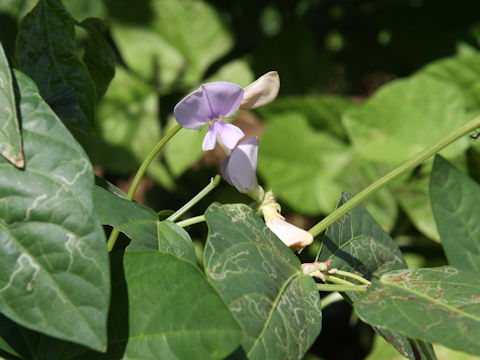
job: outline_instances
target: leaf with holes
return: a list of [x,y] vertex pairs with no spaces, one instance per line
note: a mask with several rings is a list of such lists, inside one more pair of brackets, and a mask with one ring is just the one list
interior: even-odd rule
[[226,303],[244,331],[245,339],[237,352],[237,356],[246,356],[250,359],[277,359],[281,358],[302,359],[305,353],[319,334],[321,327],[320,299],[313,279],[301,273],[299,260],[265,225],[252,209],[244,205],[226,205],[212,204],[205,214],[209,232],[204,254],[205,269],[211,282]]
[[441,267],[428,269],[393,271],[382,275],[379,280],[375,280],[364,295],[354,304],[356,311],[361,319],[369,324],[399,332],[407,336],[433,342],[437,342],[449,347],[480,356],[480,296],[475,295],[480,293],[480,273],[467,272],[451,267]]
[[82,149],[40,96],[34,83],[27,77],[19,72],[15,72],[20,94],[20,114],[22,121],[25,157],[27,166],[23,172],[0,158],[0,275],[0,311],[9,318],[29,328],[60,338],[83,344],[98,350],[104,350],[106,345],[106,323],[110,291],[108,260],[105,236],[95,213],[92,200],[93,172],[87,157]]

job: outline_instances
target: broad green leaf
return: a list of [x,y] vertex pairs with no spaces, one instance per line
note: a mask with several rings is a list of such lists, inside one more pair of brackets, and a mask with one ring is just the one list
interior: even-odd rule
[[182,56],[184,60],[181,64],[182,72],[176,77],[185,83],[195,83],[200,81],[207,67],[216,60],[229,51],[233,44],[232,38],[220,17],[213,6],[206,2],[191,0],[180,1],[174,0],[152,1],[153,10],[156,16],[151,24],[153,28],[168,44],[176,49]]
[[[362,205],[359,205],[328,228],[322,243],[322,247],[317,257],[319,261],[323,261],[332,260],[331,267],[342,270],[356,273],[367,279],[372,279],[387,271],[406,268],[406,263],[398,247],[393,240],[379,225],[365,209]],[[344,192],[338,206],[340,206],[347,202],[352,196]]]
[[104,37],[105,25],[101,19],[95,18],[87,18],[79,24],[88,32],[88,40],[83,58],[83,60],[95,84],[96,90],[97,101],[104,95],[115,73],[115,56],[110,45]]
[[126,252],[124,260],[125,272],[128,294],[129,337],[123,359],[209,359],[223,359],[239,345],[242,337],[242,332],[225,304],[197,268],[188,262],[179,259],[174,256],[157,252]]
[[[367,279],[371,280],[390,270],[402,269],[408,267],[398,247],[393,240],[368,213],[363,206],[359,205],[328,228],[322,243],[322,247],[316,258],[320,261],[332,260],[331,267],[358,274]],[[415,359],[414,351],[422,352],[419,348],[413,349],[409,339],[386,329],[374,328],[380,335],[388,340],[402,355],[411,359]],[[358,293],[348,292],[348,298],[355,303],[359,298]],[[344,193],[338,205],[342,205],[350,199],[351,195]]]
[[213,286],[228,305],[233,315],[239,323],[246,337],[236,355],[245,356],[250,359],[301,359],[319,334],[321,327],[320,299],[313,279],[301,273],[299,259],[275,235],[268,230],[262,220],[246,205],[226,205],[212,204],[204,214],[210,231],[205,248],[204,257],[205,270]]
[[22,19],[17,40],[17,58],[20,69],[32,78],[37,85],[43,98],[47,99],[58,98],[70,90],[74,90],[78,104],[72,103],[73,109],[61,119],[80,130],[89,132],[95,128],[95,105],[96,99],[95,86],[85,66],[75,55],[75,36],[73,19],[58,0],[39,0],[38,4]]
[[480,111],[480,54],[478,53],[468,55],[458,55],[436,61],[427,65],[427,66],[420,70],[420,73],[425,74],[437,80],[457,86],[462,93],[465,100],[465,103],[469,110]]
[[[405,161],[462,124],[466,121],[465,102],[462,92],[455,86],[425,75],[420,74],[410,78],[394,81],[383,86],[368,100],[361,106],[353,108],[345,114],[343,120],[356,153],[369,160],[381,162],[398,162]],[[468,145],[468,138],[463,138],[441,152],[447,156],[455,156],[464,150]]]
[[382,275],[379,280],[374,280],[368,290],[354,305],[357,312],[362,320],[372,325],[390,329],[414,338],[422,339],[426,341],[440,343],[451,348],[474,354],[480,355],[480,344],[478,336],[480,329],[480,298],[476,295],[480,293],[480,274],[468,272],[452,267],[441,267],[426,269],[393,271]]
[[93,196],[95,208],[101,223],[105,225],[110,225],[117,228],[123,224],[138,220],[146,219],[153,220],[157,219],[155,212],[151,209],[143,205],[137,203],[133,201],[129,201],[120,197],[109,191],[99,186],[95,185],[93,189]]
[[274,189],[276,195],[297,211],[310,214],[327,213],[333,209],[336,201],[342,190],[334,179],[343,172],[351,159],[351,154],[347,146],[326,133],[315,131],[308,123],[305,117],[298,113],[286,113],[271,118],[266,132],[260,139],[258,170],[261,176],[265,179],[267,186]]
[[270,123],[272,117],[274,122],[274,117],[279,114],[287,112],[296,112],[300,113],[306,117],[308,121],[314,128],[330,132],[341,139],[346,139],[346,134],[341,122],[342,114],[353,107],[353,103],[346,98],[338,96],[324,95],[309,95],[307,96],[294,96],[280,97],[272,103],[257,110],[261,115],[263,120]]
[[408,181],[407,183],[397,186],[394,191],[395,196],[400,205],[416,228],[431,239],[437,242],[440,241],[429,200],[428,187],[429,180],[427,176],[423,177],[417,178]]
[[9,65],[2,46],[0,42],[0,118],[2,122],[2,125],[0,129],[0,154],[17,167],[22,168],[26,165],[25,164],[22,146],[22,141],[17,113],[13,83]]
[[170,253],[178,257],[196,264],[197,261],[194,246],[192,240],[186,231],[171,221],[138,220],[120,225],[118,229],[130,238],[131,242],[127,249],[129,251],[157,250],[164,253]]
[[[138,170],[141,163],[161,138],[161,131],[158,120],[158,98],[151,88],[134,76],[119,67],[107,93],[99,104],[98,112],[99,124],[99,135],[95,137],[81,136],[81,142],[86,149],[93,163],[100,165],[106,170],[126,174],[130,174]],[[156,181],[167,189],[171,189],[175,186],[158,157],[151,164],[146,172]]]
[[160,35],[150,28],[114,23],[111,28],[112,35],[126,64],[137,73],[145,80],[161,85],[168,85],[174,83],[179,80],[185,70],[184,59],[177,49],[175,49],[174,44],[170,44]]
[[21,171],[4,161],[0,161],[0,236],[1,240],[0,263],[0,311],[14,321],[29,328],[60,338],[79,343],[98,350],[104,350],[106,345],[106,320],[110,293],[108,259],[104,234],[96,215],[92,202],[93,171],[86,155],[67,130],[39,95],[34,83],[19,71],[15,75],[20,91],[20,113],[22,121],[26,169]]
[[[267,130],[260,140],[258,167],[259,173],[266,182],[268,187],[274,189],[276,196],[295,210],[299,212],[313,215],[331,212],[335,207],[342,192],[346,189],[352,192],[358,192],[386,173],[385,165],[371,164],[353,154],[347,145],[325,132],[316,131],[307,123],[306,118],[298,113],[287,113],[272,115],[269,120]],[[378,217],[381,224],[387,228],[392,228],[396,217],[396,204],[390,191],[386,190],[374,196],[368,205],[369,210]]]
[[450,264],[469,271],[480,272],[480,225],[479,221],[480,215],[480,186],[472,180],[461,173],[440,156],[436,156],[430,180],[430,194],[431,204],[441,241]]
[[[204,153],[202,150],[202,143],[205,135],[208,129],[207,125],[200,131],[191,130],[183,128],[175,135],[175,139],[167,144],[165,148],[165,159],[169,168],[175,177],[179,177],[194,164],[194,162],[200,159]],[[177,125],[177,123],[174,118],[170,118],[170,121],[167,127],[167,131]]]
[[128,251],[160,250],[160,252],[171,253],[186,260],[196,263],[196,258],[194,246],[190,237],[186,231],[182,228],[170,221],[158,221],[157,216],[153,210],[135,202],[123,199],[112,193],[96,185],[94,191],[94,201],[96,210],[102,224],[112,226],[123,233],[131,239],[131,243],[128,247]]

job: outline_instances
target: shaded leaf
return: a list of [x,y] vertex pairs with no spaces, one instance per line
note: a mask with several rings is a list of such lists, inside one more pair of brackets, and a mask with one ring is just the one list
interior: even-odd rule
[[112,193],[96,185],[94,191],[94,199],[96,209],[102,224],[112,226],[123,233],[132,240],[126,251],[131,251],[157,250],[161,252],[170,253],[189,261],[196,263],[196,258],[194,246],[190,237],[186,231],[171,221],[158,221],[156,213],[149,208],[137,203],[123,199]]
[[71,89],[74,90],[78,103],[71,104],[68,114],[63,112],[62,120],[80,130],[89,132],[95,128],[94,118],[96,97],[94,84],[85,66],[75,55],[75,36],[73,20],[59,0],[39,0],[38,4],[21,20],[17,42],[17,58],[20,69],[32,78],[39,88],[41,96],[46,99],[60,96]]
[[320,299],[313,279],[301,273],[299,260],[273,233],[268,230],[262,220],[246,205],[226,205],[212,204],[205,214],[209,232],[204,254],[204,263],[207,274],[214,287],[227,304],[242,328],[246,337],[236,355],[241,358],[246,357],[250,359],[277,359],[282,358],[301,359],[320,332],[321,323]]
[[[363,157],[372,161],[385,162],[400,162],[408,159],[465,122],[466,118],[465,101],[462,92],[455,86],[422,74],[410,78],[393,81],[383,86],[361,106],[355,107],[345,113],[343,120],[355,151]],[[464,138],[441,152],[446,155],[451,156],[459,154],[468,146],[468,139]]]
[[129,311],[129,336],[124,359],[166,359],[170,358],[185,359],[223,359],[239,345],[242,337],[242,332],[227,307],[201,273],[196,267],[171,255],[157,252],[127,252],[124,259],[125,273],[128,291]]
[[81,26],[87,31],[89,36],[84,55],[83,60],[89,72],[91,77],[95,84],[97,101],[104,95],[115,73],[115,56],[111,47],[105,38],[103,34],[105,31],[105,25],[101,19],[95,18],[87,18],[79,24]]
[[15,75],[20,91],[20,112],[22,121],[25,156],[28,165],[24,171],[19,170],[4,161],[0,161],[0,236],[1,240],[0,263],[0,311],[8,317],[22,325],[56,337],[80,343],[95,349],[104,350],[106,345],[106,320],[110,295],[108,260],[104,234],[94,210],[92,201],[93,171],[86,155],[67,130],[41,98],[33,82],[19,71]]
[[0,117],[2,120],[2,125],[0,129],[0,154],[17,167],[23,168],[25,165],[19,121],[17,113],[13,83],[9,65],[2,46],[0,42]]
[[450,264],[466,270],[480,272],[480,185],[461,173],[441,156],[436,156],[430,180],[430,196],[433,213],[442,244]]
[[[358,274],[367,279],[371,280],[390,270],[406,268],[406,263],[398,247],[391,237],[387,234],[365,209],[362,205],[359,205],[328,228],[324,237],[321,249],[316,258],[320,261],[332,260],[331,267]],[[422,351],[407,338],[399,334],[386,329],[373,328],[377,332],[394,346],[402,355],[411,359],[415,359],[415,352],[422,353]],[[354,304],[360,297],[357,293],[349,292],[345,294]],[[338,205],[342,205],[351,199],[351,195],[344,193]],[[426,345],[429,349],[431,345]]]
[[393,271],[382,275],[379,280],[374,280],[366,293],[354,305],[357,312],[362,320],[372,325],[390,329],[411,337],[439,343],[452,348],[478,355],[480,354],[480,343],[478,339],[480,328],[480,297],[473,294],[480,294],[480,274],[467,272],[451,267],[436,268],[415,270],[403,270]]

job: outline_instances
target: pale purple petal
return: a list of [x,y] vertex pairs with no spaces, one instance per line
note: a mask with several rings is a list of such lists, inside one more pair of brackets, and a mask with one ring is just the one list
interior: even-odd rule
[[227,82],[211,82],[213,83],[208,83],[201,86],[208,100],[213,118],[224,117],[231,117],[238,109],[243,99],[244,92],[243,88],[235,84]]
[[256,189],[258,185],[256,174],[258,147],[258,137],[253,138],[249,138],[243,141],[233,150],[231,155],[225,162],[225,172],[227,175],[225,177],[227,181],[237,188],[238,191],[245,193]]
[[178,123],[183,127],[188,129],[197,130],[202,129],[207,122],[213,115],[207,98],[203,89],[201,88],[182,99],[175,107],[174,110],[174,115]]
[[232,124],[221,121],[215,122],[219,137],[222,142],[225,146],[227,148],[231,150],[234,149],[239,140],[245,136],[242,130],[236,126]]
[[206,134],[202,144],[202,150],[205,151],[212,150],[215,148],[217,136],[218,134],[218,129],[215,122],[210,127],[207,133]]

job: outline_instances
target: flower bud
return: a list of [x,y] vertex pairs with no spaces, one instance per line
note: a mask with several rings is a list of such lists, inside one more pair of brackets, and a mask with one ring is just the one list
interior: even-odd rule
[[247,109],[254,109],[264,105],[266,105],[274,101],[278,94],[280,86],[280,81],[278,73],[275,71],[270,71],[259,78],[244,89],[244,94],[243,99],[240,105],[240,108]]

